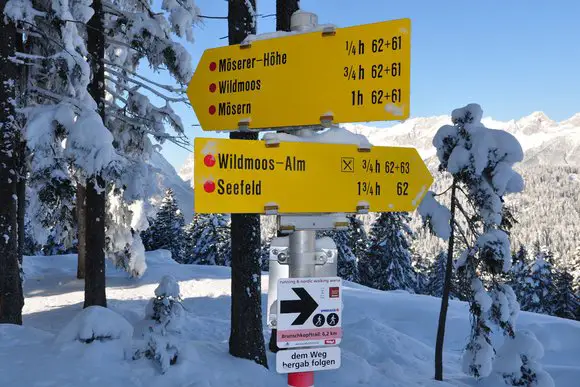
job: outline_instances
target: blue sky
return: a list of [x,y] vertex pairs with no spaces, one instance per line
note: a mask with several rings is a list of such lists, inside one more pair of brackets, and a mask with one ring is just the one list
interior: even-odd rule
[[[498,0],[463,1],[455,0],[301,0],[301,8],[318,14],[320,23],[330,23],[343,27],[409,17],[412,23],[411,117],[447,114],[453,109],[471,102],[478,102],[484,110],[484,115],[503,120],[521,117],[539,109],[555,120],[564,120],[580,110],[580,1]],[[227,39],[219,39],[227,35],[227,20],[205,20],[195,30],[194,44],[183,43],[193,56],[194,69],[205,48],[227,45]],[[181,107],[175,107],[186,126],[186,133],[193,143],[193,138],[199,136],[224,136],[211,132],[205,132],[191,125],[198,123],[192,110]],[[227,0],[195,0],[203,15],[227,16]],[[189,152],[170,144],[164,144],[164,155],[178,170]],[[275,0],[257,0],[258,13],[264,15],[275,13]],[[258,34],[275,30],[275,18],[258,18]],[[386,123],[373,123],[380,127]]]

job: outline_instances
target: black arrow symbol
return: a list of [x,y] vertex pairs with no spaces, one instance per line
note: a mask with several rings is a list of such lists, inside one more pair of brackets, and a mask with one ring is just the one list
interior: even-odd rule
[[293,321],[291,325],[303,325],[310,316],[316,309],[318,306],[318,304],[310,295],[304,288],[292,288],[292,289],[300,299],[298,300],[285,300],[281,301],[281,308],[280,312],[283,314],[300,313],[297,318]]

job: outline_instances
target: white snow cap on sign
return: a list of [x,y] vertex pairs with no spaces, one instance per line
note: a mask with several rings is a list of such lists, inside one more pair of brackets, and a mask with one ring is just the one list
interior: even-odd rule
[[283,133],[266,133],[263,138],[266,141],[291,142],[305,142],[320,143],[343,144],[353,144],[363,148],[369,148],[372,146],[368,139],[363,135],[353,133],[344,128],[337,126],[334,126],[322,132],[313,133],[311,136],[300,136]]

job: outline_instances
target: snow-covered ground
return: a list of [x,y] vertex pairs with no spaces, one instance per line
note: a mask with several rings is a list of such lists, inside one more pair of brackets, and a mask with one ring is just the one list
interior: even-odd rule
[[[25,291],[24,326],[0,325],[0,386],[60,387],[69,386],[88,386],[127,387],[134,386],[265,387],[286,386],[286,376],[275,373],[275,355],[268,351],[269,371],[251,362],[231,357],[228,352],[230,301],[230,268],[176,264],[170,259],[168,251],[147,252],[148,270],[141,279],[127,279],[126,273],[107,267],[107,294],[109,308],[120,314],[135,327],[135,339],[143,322],[147,303],[164,274],[171,274],[178,280],[187,313],[183,336],[184,353],[164,376],[147,360],[124,360],[113,350],[98,350],[99,342],[72,347],[60,344],[57,335],[82,309],[84,282],[75,279],[77,256],[25,257]],[[316,386],[352,387],[357,386],[417,387],[442,386],[471,386],[502,387],[488,383],[479,384],[460,372],[460,355],[470,333],[467,305],[461,302],[450,302],[445,350],[445,383],[433,381],[433,361],[436,326],[440,300],[432,297],[412,295],[400,291],[382,292],[345,282],[343,323],[342,366],[339,370],[316,373]],[[554,379],[556,387],[576,387],[580,385],[580,322],[522,312],[518,320],[517,328],[532,330],[544,346],[545,354],[541,362]],[[266,303],[268,280],[267,274],[262,276],[263,308]],[[264,323],[264,334],[269,340],[269,330]]]

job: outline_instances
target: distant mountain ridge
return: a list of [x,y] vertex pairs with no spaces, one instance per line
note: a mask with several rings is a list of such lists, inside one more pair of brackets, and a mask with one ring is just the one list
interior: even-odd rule
[[[530,248],[535,241],[552,245],[553,250],[565,259],[576,247],[580,247],[580,112],[561,122],[550,119],[545,113],[538,111],[516,120],[502,121],[487,117],[482,120],[487,127],[504,130],[514,135],[520,142],[524,151],[524,161],[515,167],[523,175],[526,185],[525,192],[507,197],[508,204],[512,205],[518,221],[513,231],[512,240],[515,247],[522,244]],[[433,137],[441,126],[451,124],[451,118],[447,115],[413,118],[386,128],[378,128],[368,124],[345,124],[344,127],[353,132],[365,135],[372,144],[379,146],[408,146],[417,148],[435,177],[435,183],[432,189],[437,191],[445,184],[437,170],[438,162],[432,142]],[[190,155],[179,170],[179,176],[192,185],[194,169],[193,155]],[[439,247],[429,241],[423,250],[425,254],[433,254]]]

